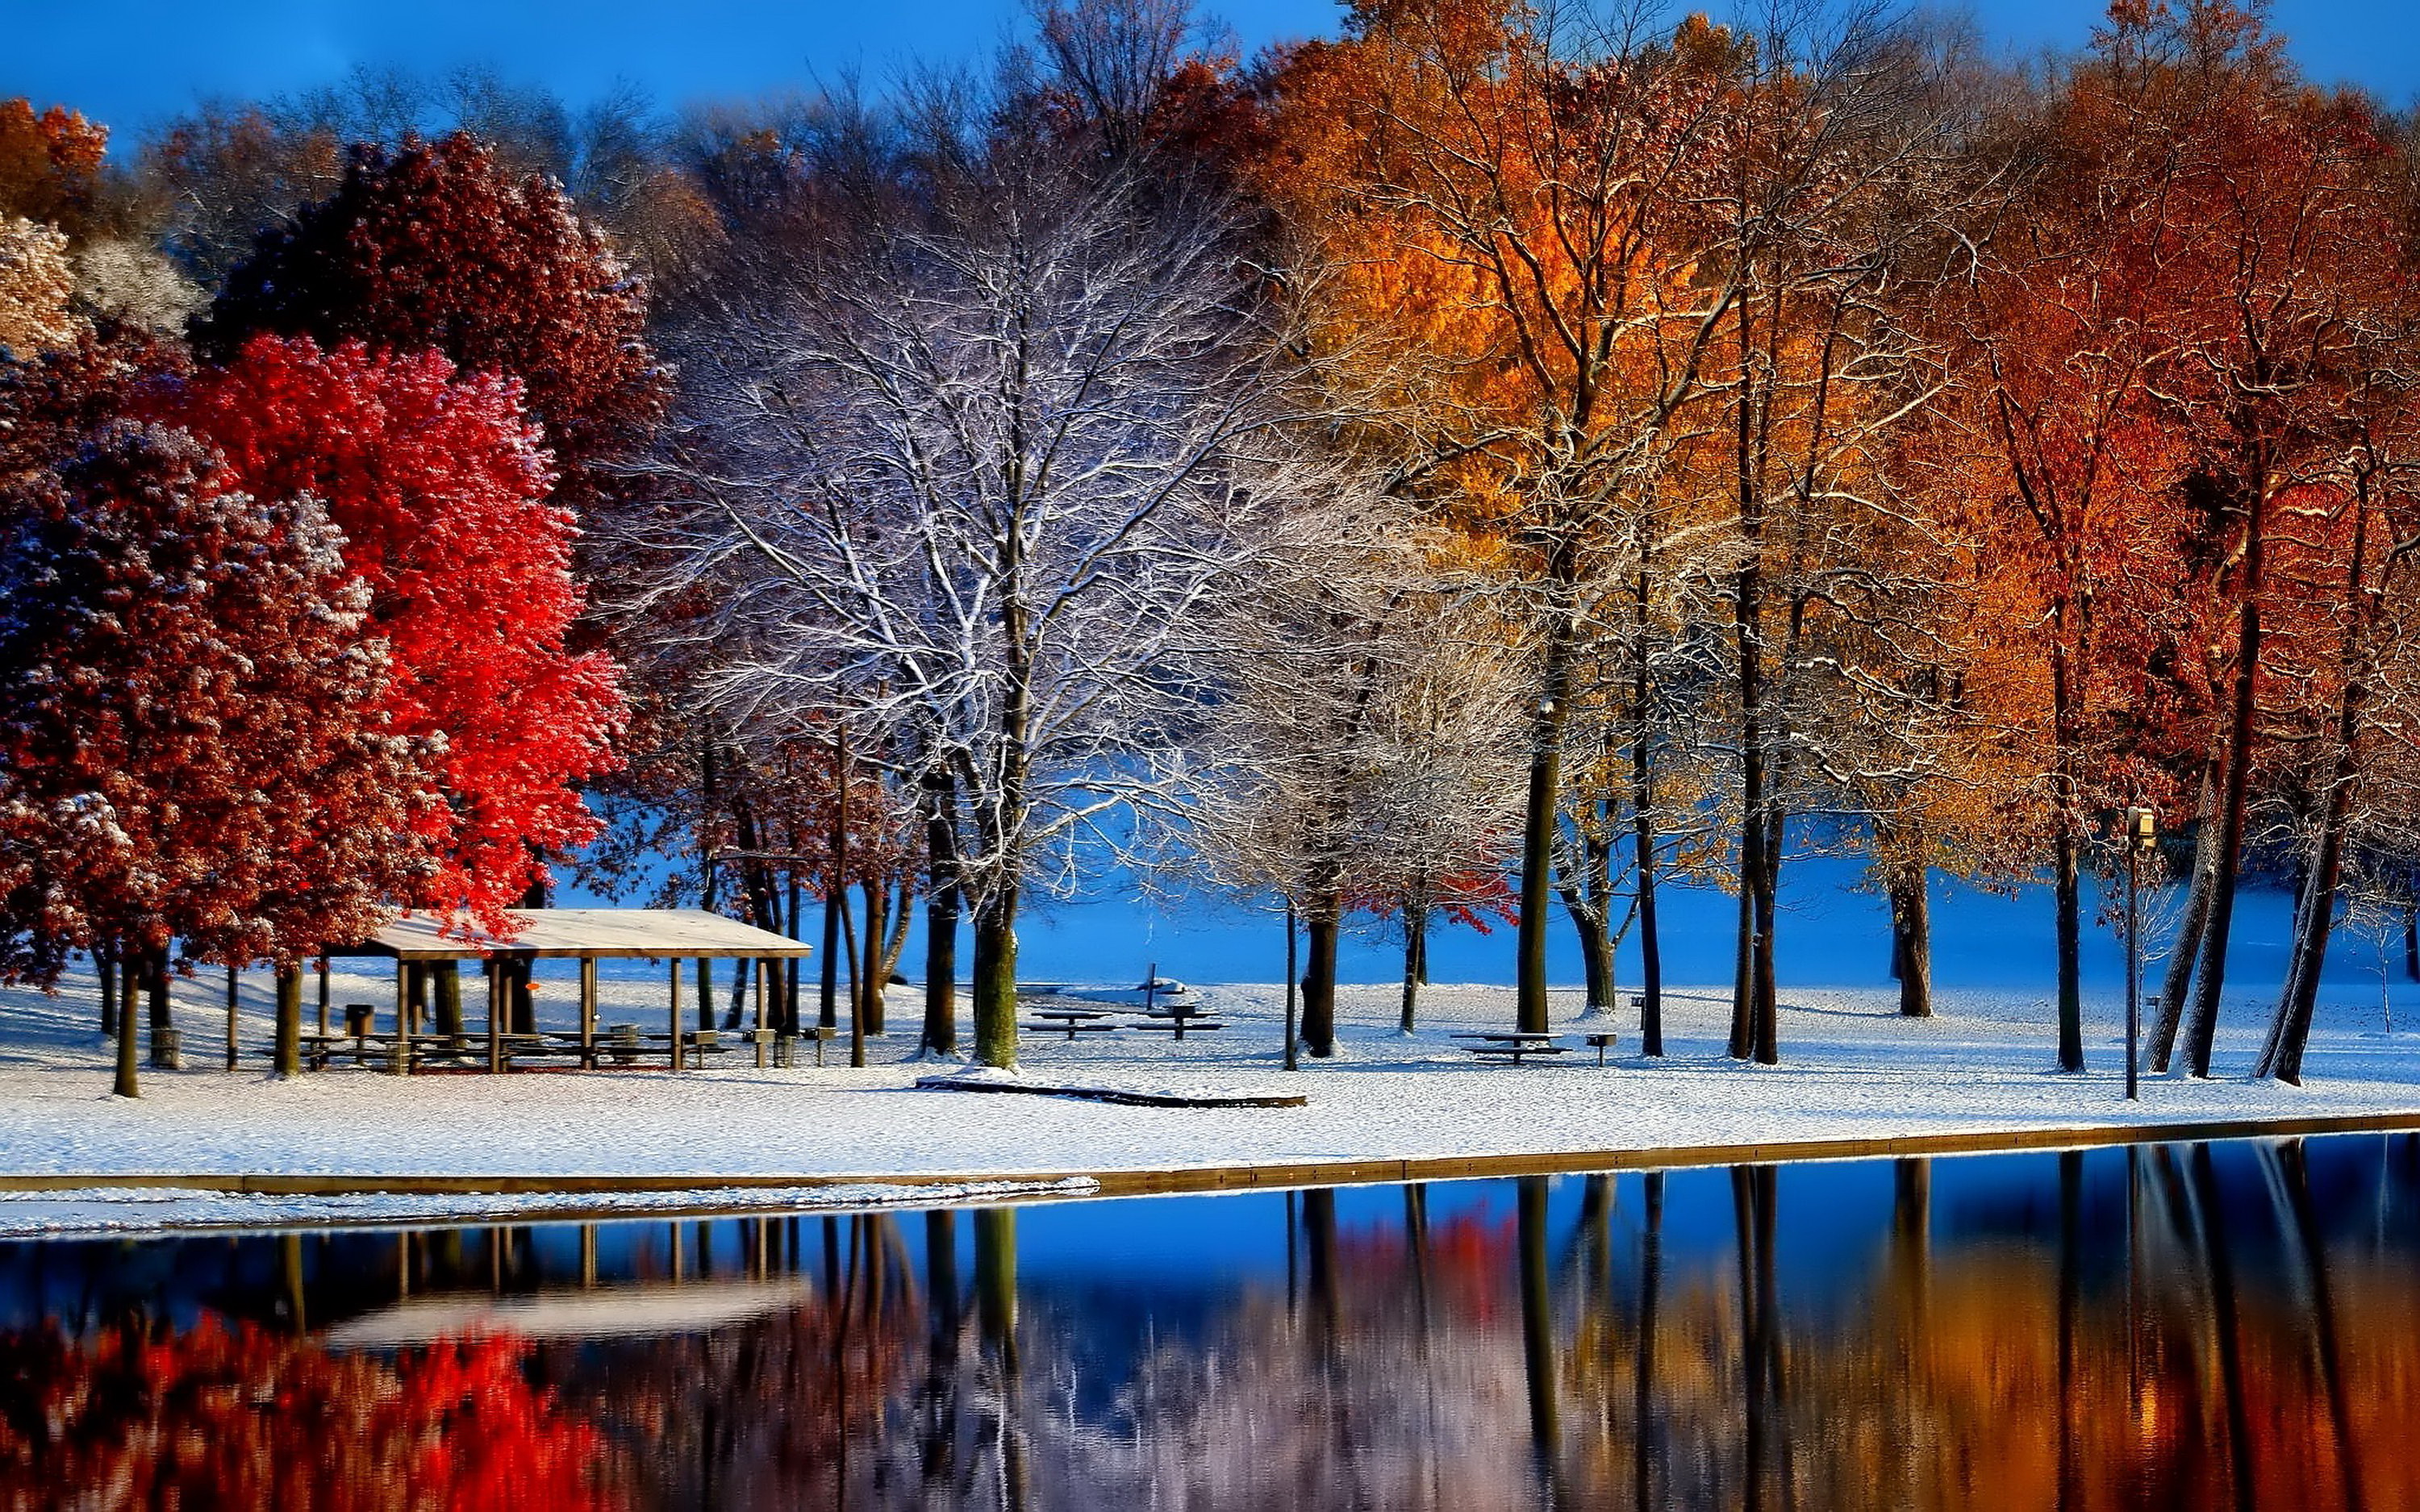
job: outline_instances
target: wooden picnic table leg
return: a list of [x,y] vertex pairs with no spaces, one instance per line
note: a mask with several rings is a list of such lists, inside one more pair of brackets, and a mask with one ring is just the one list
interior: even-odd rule
[[595,1039],[597,995],[597,969],[596,957],[585,956],[581,959],[580,985],[581,1000],[581,1057],[582,1069],[594,1069],[596,1065],[596,1047]]
[[501,961],[491,957],[485,964],[488,1004],[489,1071],[492,1073],[501,1073],[504,1069],[501,1017],[503,994]]
[[682,1068],[681,1036],[683,1025],[681,999],[681,980],[683,958],[674,957],[669,959],[669,1001],[670,1005],[669,1070],[677,1073]]

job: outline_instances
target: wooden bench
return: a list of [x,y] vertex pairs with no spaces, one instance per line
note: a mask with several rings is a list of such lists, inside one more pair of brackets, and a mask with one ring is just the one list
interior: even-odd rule
[[1555,1056],[1568,1053],[1572,1047],[1561,1045],[1482,1045],[1464,1047],[1476,1057],[1504,1058],[1518,1066],[1526,1057]]

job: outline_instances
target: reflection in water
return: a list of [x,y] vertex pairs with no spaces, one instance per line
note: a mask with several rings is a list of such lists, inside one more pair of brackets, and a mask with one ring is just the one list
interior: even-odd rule
[[2420,1143],[2410,1136],[1606,1177],[890,1214],[0,1246],[0,1505],[841,1507],[1686,1507],[2394,1508],[2420,1504]]

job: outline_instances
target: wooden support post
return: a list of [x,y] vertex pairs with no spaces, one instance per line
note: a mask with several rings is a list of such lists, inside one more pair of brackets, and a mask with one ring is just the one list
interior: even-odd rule
[[682,1069],[683,1061],[681,1040],[684,1026],[681,1002],[681,980],[682,958],[675,957],[669,960],[670,1010],[669,1026],[670,1035],[668,1070],[676,1072]]
[[489,1068],[491,1073],[500,1073],[504,1069],[501,1017],[503,1010],[502,962],[490,957],[485,964],[487,993],[487,1011],[489,1051]]
[[580,963],[581,1023],[582,1063],[584,1069],[594,1069],[596,1065],[596,1049],[595,1041],[597,997],[597,965],[595,956],[582,956]]
[[398,958],[396,970],[396,1003],[395,1019],[396,1032],[392,1049],[390,1071],[396,1075],[409,1075],[410,1052],[409,968],[407,963]]
[[767,995],[768,972],[767,961],[760,958],[754,962],[754,1019],[755,1062],[758,1069],[763,1069],[767,1062],[764,1032],[766,1026]]
[[225,1004],[225,1071],[232,1072],[237,1069],[239,1057],[239,973],[236,967],[228,966],[226,977]]
[[580,1225],[580,1245],[581,1283],[582,1287],[592,1288],[596,1286],[597,1277],[597,1230],[594,1222]]
[[331,998],[331,960],[325,953],[318,959],[317,972],[318,983],[318,1033],[324,1038],[329,1033]]

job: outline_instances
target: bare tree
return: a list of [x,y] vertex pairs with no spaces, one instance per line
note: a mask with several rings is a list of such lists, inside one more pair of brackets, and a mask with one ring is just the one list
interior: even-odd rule
[[706,599],[712,607],[690,630],[721,644],[709,693],[739,725],[839,717],[870,733],[860,748],[888,752],[958,837],[954,889],[973,915],[974,1050],[986,1064],[1016,1063],[1016,923],[1023,890],[1156,777],[1147,764],[1201,682],[1188,656],[1189,630],[1204,606],[1246,578],[1274,503],[1321,492],[1327,467],[1295,441],[1296,375],[1229,254],[1230,224],[1216,207],[1156,205],[1140,217],[1131,177],[1090,178],[1037,148],[1015,147],[900,224],[850,236],[845,259],[784,244],[735,270],[672,345],[686,373],[672,440],[656,470],[670,502],[634,528],[634,544],[659,569],[632,604]]
[[1280,898],[1307,925],[1301,1039],[1315,1058],[1334,1055],[1338,943],[1346,917],[1356,909],[1399,911],[1407,929],[1403,1028],[1413,1026],[1423,922],[1441,903],[1492,873],[1517,831],[1525,656],[1492,605],[1444,566],[1442,532],[1422,532],[1404,505],[1372,489],[1300,499],[1277,526],[1258,578],[1211,616],[1215,692],[1171,783],[1186,863],[1217,886],[1250,896]]

